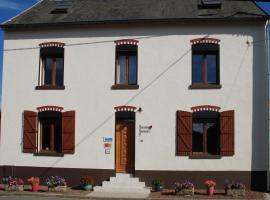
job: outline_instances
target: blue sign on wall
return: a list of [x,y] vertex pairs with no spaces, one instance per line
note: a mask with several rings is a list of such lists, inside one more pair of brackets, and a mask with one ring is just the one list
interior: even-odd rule
[[107,137],[103,138],[103,142],[112,142],[114,140],[111,138],[105,138]]

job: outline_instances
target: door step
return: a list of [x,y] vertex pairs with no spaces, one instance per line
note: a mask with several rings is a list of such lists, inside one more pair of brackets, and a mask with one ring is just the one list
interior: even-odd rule
[[102,182],[102,186],[95,186],[94,188],[94,192],[93,192],[88,196],[97,197],[112,197],[135,198],[133,197],[139,198],[143,198],[147,197],[150,193],[150,189],[146,187],[144,182],[139,182],[139,178],[135,177],[131,174],[116,173],[116,177],[110,177],[110,181],[104,181]]

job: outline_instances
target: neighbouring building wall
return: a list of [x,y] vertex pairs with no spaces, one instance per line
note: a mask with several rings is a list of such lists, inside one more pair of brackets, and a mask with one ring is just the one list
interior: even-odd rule
[[[264,23],[251,24],[242,23],[233,25],[222,24],[218,25],[168,25],[96,27],[76,29],[7,31],[5,35],[4,51],[3,84],[1,142],[0,149],[0,165],[14,166],[28,166],[62,168],[106,169],[115,170],[115,154],[113,142],[111,154],[104,154],[103,137],[115,137],[115,106],[128,105],[142,108],[142,112],[136,112],[136,119],[135,170],[142,175],[146,170],[157,171],[206,171],[211,172],[236,171],[245,172],[258,171],[263,173],[267,170],[268,162],[266,151],[268,151],[268,88],[265,43],[260,41],[265,40]],[[191,111],[190,108],[198,105],[213,105],[221,107],[221,111],[228,110],[235,110],[235,155],[218,159],[191,159],[187,157],[176,156],[176,110]],[[75,154],[62,157],[39,157],[32,154],[22,153],[22,115],[24,110],[31,110],[36,111],[37,107],[47,105],[63,106],[65,111],[76,110],[76,117]],[[188,88],[191,83],[191,39],[200,38],[206,36],[220,39],[220,77],[221,89],[205,90],[192,90]],[[38,83],[39,65],[39,43],[53,41],[65,43],[64,80],[65,90],[34,90]],[[138,90],[112,90],[111,87],[114,83],[115,67],[115,40],[135,37],[138,41]],[[153,125],[151,132],[139,134],[139,125],[146,126]]]

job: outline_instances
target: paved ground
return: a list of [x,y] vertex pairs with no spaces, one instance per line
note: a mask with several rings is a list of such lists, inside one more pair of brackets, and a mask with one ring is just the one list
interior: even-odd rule
[[[0,196],[0,200],[72,200],[70,199],[76,200],[80,200],[80,198],[71,198],[55,197],[45,197],[29,196]],[[114,198],[94,198],[96,199],[91,198],[91,200],[111,200]],[[189,199],[196,200],[196,199],[200,200],[200,198],[183,198],[185,199]],[[270,195],[266,195],[268,196],[264,199],[270,199]],[[214,198],[209,198],[207,199],[214,200],[218,200]],[[239,200],[236,198],[234,198],[234,200]],[[123,199],[117,199],[120,200],[125,200]],[[220,200],[222,199],[217,199]],[[226,200],[228,200],[227,198]]]

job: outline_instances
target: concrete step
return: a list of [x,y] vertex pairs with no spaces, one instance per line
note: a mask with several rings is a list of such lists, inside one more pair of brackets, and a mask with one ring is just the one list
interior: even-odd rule
[[145,194],[149,195],[150,193],[150,189],[146,188],[132,188],[134,187],[130,188],[129,187],[123,188],[117,188],[107,187],[99,186],[95,186],[94,188],[94,192],[98,192],[111,193],[124,193]]
[[143,182],[122,182],[118,181],[120,182],[103,181],[102,184],[103,187],[107,187],[120,188],[143,188],[145,187],[145,183]]
[[94,197],[101,198],[107,198],[111,199],[116,198],[122,198],[139,199],[139,198],[143,199],[147,198],[149,195],[149,193],[123,193],[107,192],[101,192],[95,191],[87,195],[87,197],[92,197],[96,198]]
[[131,178],[135,175],[131,174],[121,173],[116,173],[116,178]]
[[139,178],[135,177],[130,178],[129,176],[129,178],[123,177],[125,178],[121,177],[122,178],[116,177],[110,177],[110,182],[115,182],[113,183],[118,182],[123,182],[127,183],[132,182],[139,182]]

